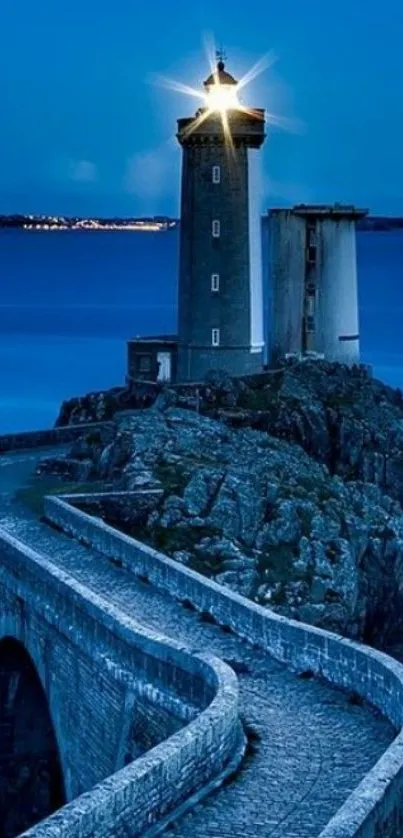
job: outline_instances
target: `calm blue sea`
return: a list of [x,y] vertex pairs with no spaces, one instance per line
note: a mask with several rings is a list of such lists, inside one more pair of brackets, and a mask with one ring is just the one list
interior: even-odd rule
[[[178,250],[178,232],[156,233],[93,233],[0,231],[0,433],[52,426],[60,404],[64,398],[123,383],[125,373],[125,342],[128,337],[155,332],[170,332],[176,329],[176,281]],[[375,375],[396,386],[403,386],[403,233],[383,233],[358,234],[358,252],[362,359],[374,365]]]

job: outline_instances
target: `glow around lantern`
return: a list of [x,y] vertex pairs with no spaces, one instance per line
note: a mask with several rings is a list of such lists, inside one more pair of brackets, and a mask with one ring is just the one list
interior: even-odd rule
[[237,86],[233,85],[226,85],[220,84],[219,81],[209,86],[205,95],[205,102],[209,111],[220,111],[221,113],[235,109],[240,109],[240,104],[238,100],[237,90]]
[[[229,115],[230,111],[240,111],[250,115],[255,115],[255,109],[242,104],[238,99],[238,95],[248,84],[276,61],[276,57],[273,53],[269,53],[264,56],[245,74],[237,81],[224,72],[224,63],[220,54],[216,52],[215,60],[210,56],[211,49],[208,50],[211,74],[208,80],[203,84],[204,90],[195,88],[181,82],[159,77],[158,83],[167,88],[201,100],[203,104],[188,129],[189,134],[198,129],[204,121],[214,114],[219,114],[228,146],[232,146]],[[266,122],[285,128],[292,128],[291,122],[270,112],[266,108]],[[231,83],[227,83],[230,78]]]

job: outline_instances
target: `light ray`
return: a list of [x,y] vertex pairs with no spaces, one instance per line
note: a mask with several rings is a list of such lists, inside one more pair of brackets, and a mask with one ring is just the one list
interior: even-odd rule
[[[245,106],[238,101],[238,92],[243,89],[260,74],[273,65],[278,60],[273,51],[268,52],[253,65],[242,77],[239,82],[225,83],[220,83],[220,72],[217,59],[220,55],[216,52],[214,39],[212,35],[204,35],[204,45],[208,62],[211,69],[212,83],[208,85],[206,89],[197,89],[178,81],[163,77],[154,77],[154,81],[165,88],[190,96],[199,100],[201,107],[197,112],[195,117],[184,131],[184,136],[188,136],[198,129],[212,114],[220,114],[226,147],[234,153],[234,146],[228,114],[229,111],[239,111],[257,119],[261,119],[262,110]],[[266,120],[268,124],[296,133],[302,132],[304,126],[299,122],[266,110]]]
[[160,76],[154,76],[153,79],[154,83],[161,87],[188,95],[192,96],[201,100],[203,99],[203,91],[197,89],[190,86],[169,78]]
[[198,114],[195,119],[191,122],[187,128],[183,130],[183,137],[189,136],[202,125],[205,120],[209,117],[211,113],[208,109],[205,109]]
[[208,63],[209,64],[211,73],[214,74],[216,71],[216,57],[217,51],[215,41],[213,35],[210,33],[204,36],[204,47]]
[[266,121],[270,124],[283,130],[296,134],[300,134],[304,133],[306,125],[302,121],[295,119],[291,119],[281,115],[268,112],[266,114]]
[[[270,124],[292,133],[302,133],[304,129],[304,123],[298,120],[288,118],[279,114],[274,114],[266,109],[265,118],[266,118],[266,122]],[[259,119],[260,114],[258,110],[251,107],[240,105],[239,110],[248,115]]]
[[255,63],[251,69],[242,77],[238,83],[238,90],[240,90],[248,84],[264,71],[274,65],[278,59],[278,58],[273,51],[270,51]]
[[223,127],[224,135],[229,149],[234,155],[234,147],[233,140],[229,124],[228,117],[228,113],[225,109],[221,113],[221,118]]
[[246,106],[239,104],[238,109],[240,111],[248,115],[257,118],[261,117],[260,116],[260,112],[259,110],[252,107]]

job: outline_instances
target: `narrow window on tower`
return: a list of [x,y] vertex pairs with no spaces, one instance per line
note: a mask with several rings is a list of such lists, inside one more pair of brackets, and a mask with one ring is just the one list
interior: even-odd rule
[[211,276],[211,291],[214,292],[218,292],[219,290],[220,277],[218,273],[213,273]]
[[307,315],[313,317],[315,312],[315,298],[312,294],[307,297]]
[[219,346],[220,342],[220,330],[216,328],[217,329],[212,329],[212,346],[216,347]]
[[314,222],[312,222],[307,226],[307,264],[312,265],[316,263],[317,251],[316,226]]
[[310,265],[314,265],[316,262],[316,256],[317,254],[316,247],[310,245],[307,249],[307,263]]
[[212,168],[212,182],[215,184],[219,184],[220,182],[221,177],[220,166],[215,164]]
[[308,315],[306,319],[306,328],[307,332],[314,332],[315,330],[315,324],[314,317],[309,315]]
[[213,238],[219,238],[220,236],[220,221],[218,220],[213,220],[212,225],[212,234]]

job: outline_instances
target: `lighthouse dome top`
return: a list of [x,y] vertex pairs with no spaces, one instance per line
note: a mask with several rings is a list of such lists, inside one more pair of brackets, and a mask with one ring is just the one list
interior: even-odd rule
[[239,109],[239,103],[237,98],[238,88],[238,83],[236,79],[226,71],[224,61],[221,55],[218,55],[216,68],[206,80],[204,83],[206,104],[209,111],[219,111],[223,113],[229,110],[235,110]]
[[224,62],[221,58],[217,63],[216,70],[205,80],[203,84],[205,88],[209,88],[215,85],[226,86],[235,86],[239,83],[234,77],[225,70],[225,66]]

